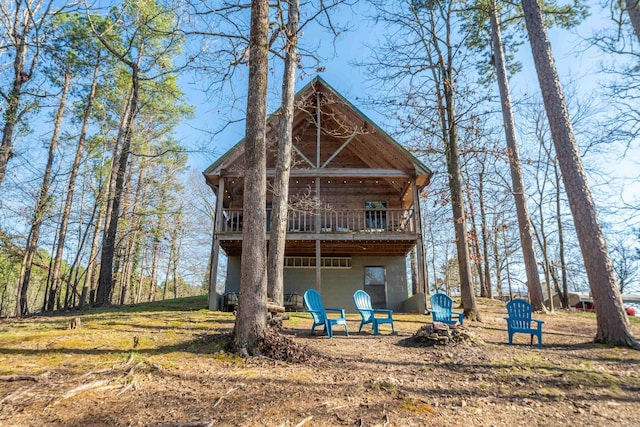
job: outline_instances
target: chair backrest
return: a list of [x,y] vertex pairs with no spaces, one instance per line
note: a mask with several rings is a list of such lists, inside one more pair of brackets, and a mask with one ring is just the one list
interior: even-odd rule
[[323,306],[322,301],[321,295],[317,291],[313,289],[308,289],[303,296],[304,302],[307,309],[312,315],[315,323],[321,323],[325,321],[326,317],[326,313]]
[[530,303],[523,299],[518,298],[510,301],[506,304],[506,308],[508,313],[509,323],[510,321],[513,327],[528,328],[531,326],[532,316],[533,309]]
[[449,296],[443,293],[436,293],[432,295],[430,300],[431,304],[431,310],[434,321],[441,321],[445,320],[447,321],[451,320],[453,301]]
[[373,314],[373,309],[370,296],[365,291],[361,290],[357,290],[353,295],[353,299],[357,309],[363,317],[363,321],[368,321]]
[[358,290],[354,293],[353,297],[356,308],[360,310],[360,309],[367,310],[372,310],[371,298],[364,290]]

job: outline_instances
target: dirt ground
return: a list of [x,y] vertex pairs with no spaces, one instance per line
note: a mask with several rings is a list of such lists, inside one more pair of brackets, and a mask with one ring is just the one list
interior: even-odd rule
[[[0,322],[0,426],[341,426],[538,426],[559,425],[586,426],[640,426],[640,351],[591,344],[596,331],[594,314],[561,312],[533,317],[544,320],[543,350],[530,345],[528,336],[516,335],[515,346],[507,345],[504,303],[480,300],[483,322],[465,322],[474,340],[453,346],[410,346],[414,332],[431,320],[430,316],[393,314],[397,335],[391,335],[388,325],[381,326],[382,336],[372,336],[370,325],[358,334],[359,315],[349,314],[349,338],[338,328],[333,339],[320,335],[310,336],[311,317],[305,313],[296,313],[284,323],[283,335],[292,340],[289,362],[266,358],[240,359],[222,350],[235,320],[231,314],[179,307],[121,310]],[[633,318],[632,326],[635,336],[640,338],[640,324]],[[295,359],[307,354],[313,355],[304,362]]]

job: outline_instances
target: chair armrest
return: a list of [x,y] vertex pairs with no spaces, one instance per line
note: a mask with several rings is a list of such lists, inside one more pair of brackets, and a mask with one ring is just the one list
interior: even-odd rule
[[544,321],[533,319],[531,320],[537,322],[538,325],[537,325],[539,329],[542,325],[543,323],[544,325]]
[[388,316],[388,318],[391,318],[392,316],[392,312],[394,311],[387,309],[374,309],[372,310],[374,314],[384,314]]
[[341,317],[345,317],[345,310],[340,308],[325,308],[325,311],[329,311],[336,312],[341,314]]

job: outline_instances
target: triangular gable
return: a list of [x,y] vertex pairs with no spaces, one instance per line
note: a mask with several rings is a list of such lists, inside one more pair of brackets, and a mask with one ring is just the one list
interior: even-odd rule
[[[296,94],[296,109],[294,113],[294,157],[297,161],[293,167],[305,169],[328,166],[340,163],[342,167],[380,169],[411,169],[415,175],[418,188],[428,185],[432,172],[423,164],[321,78],[317,76]],[[242,168],[244,148],[244,138],[205,170],[204,174],[209,184],[215,187],[219,177],[223,172]],[[310,97],[317,93],[321,94],[325,103],[321,105],[321,141],[322,153],[318,160],[314,138],[304,138],[304,132],[317,132],[314,109],[304,110],[304,106],[314,101]],[[276,145],[280,108],[268,117],[267,122],[268,145]],[[274,149],[271,153],[267,164],[274,162]]]

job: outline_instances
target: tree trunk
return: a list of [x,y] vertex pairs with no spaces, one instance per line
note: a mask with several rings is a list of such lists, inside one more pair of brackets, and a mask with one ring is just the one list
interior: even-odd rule
[[475,207],[473,203],[472,195],[468,184],[469,178],[467,175],[467,186],[466,190],[469,209],[469,216],[471,220],[470,238],[471,242],[470,247],[471,257],[474,261],[478,277],[480,288],[480,296],[486,298],[488,294],[487,288],[485,288],[482,264],[482,256],[480,252],[479,241],[477,231],[476,216]]
[[493,225],[494,237],[491,242],[492,246],[494,262],[496,271],[496,284],[498,296],[502,301],[504,295],[502,275],[502,266],[499,247],[499,227],[498,222],[497,215],[494,216]]
[[560,183],[561,177],[558,170],[557,161],[554,165],[554,169],[556,184],[556,217],[558,229],[558,241],[562,287],[562,292],[559,292],[562,308],[569,308],[569,302],[567,274],[566,263],[564,249],[564,240],[563,225],[561,215],[561,202],[560,198],[561,194],[560,188],[561,182]]
[[[64,81],[60,97],[59,106],[55,118],[53,133],[49,148],[47,161],[40,191],[39,197],[36,204],[21,268],[20,281],[18,286],[17,311],[18,316],[29,314],[27,299],[27,295],[33,262],[37,249],[40,230],[46,212],[50,203],[49,190],[50,190],[52,169],[59,139],[60,130],[64,113],[66,106],[66,98],[69,88],[71,80],[70,68],[71,64],[70,58],[67,58],[64,77]],[[50,287],[47,305],[47,311],[53,311],[57,292],[57,288]]]
[[169,282],[169,277],[171,269],[171,263],[174,253],[173,255],[174,247],[172,242],[170,249],[169,256],[167,262],[167,267],[165,275],[165,279],[163,288],[162,299],[163,301],[167,299],[168,290]]
[[251,28],[249,48],[249,76],[245,138],[244,169],[243,229],[240,294],[238,309],[234,331],[233,344],[234,350],[243,356],[260,354],[259,346],[263,338],[266,321],[266,294],[267,282],[265,249],[266,245],[265,231],[266,227],[266,155],[265,151],[267,82],[268,72],[269,2],[265,0],[253,0],[251,7]]
[[[167,263],[167,267],[165,279],[165,285],[163,291],[163,301],[167,298],[169,283],[169,275],[172,271],[172,265],[173,267],[173,274],[175,274],[177,270],[176,267],[177,247],[179,230],[180,226],[180,221],[177,216],[173,216],[172,227],[170,237],[170,246],[169,257]],[[175,283],[177,277],[173,276],[173,282]]]
[[[145,263],[147,259],[148,253],[148,246],[144,244],[141,260],[141,264],[136,293],[135,292],[134,305],[142,301],[142,291],[144,283],[144,269]],[[146,239],[145,242],[149,242]]]
[[123,231],[120,232],[121,237],[116,239],[115,254],[113,263],[112,284],[111,294],[109,296],[109,303],[121,304],[120,301],[127,293],[127,289],[128,285],[127,280],[129,258],[132,241],[131,236],[131,232],[135,229],[133,215],[130,211],[132,192],[134,167],[133,162],[128,165],[124,180],[124,185],[120,205],[121,214],[118,218],[118,228]]
[[445,79],[444,87],[447,124],[447,134],[445,140],[445,147],[447,162],[447,168],[455,232],[462,302],[465,317],[471,320],[481,320],[476,306],[475,293],[472,277],[469,256],[466,219],[463,203],[459,155],[457,143],[457,129],[453,101],[453,80]]
[[[430,42],[434,50],[434,54],[426,50],[431,67],[434,82],[439,82],[435,88],[441,136],[444,146],[447,165],[448,181],[453,215],[462,302],[462,306],[466,317],[472,320],[481,320],[476,304],[470,264],[466,220],[462,192],[460,158],[459,159],[457,126],[454,102],[455,72],[452,62],[454,46],[451,40],[451,23],[447,18],[443,36],[435,39],[435,28]],[[441,49],[439,43],[444,44],[446,50]],[[451,10],[447,11],[449,18]]]
[[620,345],[640,349],[640,345],[632,335],[607,248],[597,215],[575,139],[547,35],[540,6],[537,0],[521,0],[536,69],[555,148],[581,249],[587,274],[597,313],[597,333],[594,341],[614,345]]
[[626,7],[635,35],[640,43],[640,0],[625,0]]
[[[104,193],[105,187],[104,183],[101,183],[95,197],[95,204],[94,209],[97,213],[97,217],[95,221],[90,250],[88,264],[86,269],[82,295],[89,295],[88,301],[92,306],[95,302],[95,291],[97,287],[96,267],[99,244],[99,238],[103,230],[102,226],[105,212],[104,204]],[[83,299],[80,304],[81,308],[85,302]]]
[[527,204],[516,134],[505,61],[504,54],[504,47],[502,41],[500,27],[498,20],[496,3],[492,2],[490,8],[490,18],[492,30],[493,51],[498,84],[501,101],[505,134],[509,157],[509,163],[514,197],[526,274],[530,301],[535,311],[546,311],[543,294],[537,267],[537,262],[531,227],[531,222]]
[[153,228],[151,232],[151,238],[153,239],[152,252],[151,269],[150,276],[149,291],[147,300],[151,302],[155,301],[157,289],[157,285],[158,267],[161,237],[163,234],[163,227],[164,223],[162,213],[166,211],[166,202],[167,194],[164,185],[161,189],[160,202],[157,211],[155,226]]
[[[146,164],[143,158],[139,165],[138,175],[135,184],[135,192],[131,206],[131,210],[128,214],[129,219],[126,221],[127,229],[125,232],[127,236],[126,243],[123,243],[124,247],[124,265],[120,280],[121,286],[119,304],[126,304],[126,300],[131,290],[132,277],[137,267],[137,262],[140,245],[140,240],[141,218],[138,214],[142,200],[142,196],[145,179],[145,170]],[[130,172],[133,173],[133,169],[130,165]],[[126,207],[123,207],[123,212],[127,211]],[[125,206],[130,203],[124,202]]]
[[[83,230],[83,222],[81,219],[78,224],[78,242],[76,246],[76,252],[72,266],[70,267],[67,281],[68,285],[67,288],[72,287],[72,297],[69,301],[65,303],[65,308],[72,307],[83,306],[84,299],[83,298],[86,294],[78,294],[79,285],[81,278],[88,272],[85,267],[81,273],[81,268],[80,264],[82,259],[84,259],[84,248],[91,229],[91,225],[95,219],[97,205],[93,205],[90,218]],[[84,200],[85,190],[83,186],[80,202],[80,206],[84,206]],[[84,209],[81,209],[79,217],[82,218]],[[78,296],[78,300],[76,300],[76,296]]]
[[491,299],[493,298],[493,293],[490,270],[489,253],[489,234],[487,228],[487,219],[486,210],[484,202],[484,187],[485,167],[485,163],[482,161],[482,168],[479,177],[479,184],[478,188],[482,238],[482,253],[484,261],[484,286],[487,292],[487,297]]
[[179,280],[178,273],[178,263],[180,256],[181,249],[182,243],[182,236],[177,236],[177,245],[174,256],[173,261],[172,278],[174,289],[174,298],[178,298],[179,294],[178,289]]
[[[157,274],[159,255],[160,244],[160,240],[157,235],[153,235],[154,242],[152,252],[152,259],[149,288],[148,301],[151,302],[155,301],[157,286]],[[160,222],[160,220],[157,221]]]
[[299,0],[288,0],[288,24],[286,30],[286,54],[282,90],[282,101],[277,160],[274,181],[274,188],[268,258],[268,281],[267,296],[281,306],[283,302],[283,270],[288,210],[289,181],[291,165],[292,135],[297,57],[297,36],[299,13]]
[[[535,227],[532,227],[537,240],[542,252],[543,260],[543,271],[547,288],[548,290],[551,286],[551,263],[548,252],[549,253],[547,236],[545,230],[545,222],[543,208],[544,189],[539,190],[540,200],[538,206],[538,214],[540,218],[540,226],[538,231]],[[550,299],[550,309],[553,304],[553,299]]]
[[103,241],[102,248],[99,280],[95,305],[100,306],[108,305],[113,288],[113,263],[115,255],[116,241],[121,200],[123,195],[125,173],[126,173],[133,131],[133,124],[137,109],[139,85],[138,70],[137,66],[132,66],[131,73],[132,84],[131,93],[128,104],[128,111],[122,132],[123,138],[122,148],[120,153],[115,184],[115,191],[112,205],[110,218],[108,218],[108,226]]
[[[12,28],[14,32],[11,36],[16,38],[14,43],[15,53],[13,59],[13,71],[11,91],[10,90],[3,114],[4,124],[2,132],[2,141],[0,147],[0,187],[5,179],[7,165],[9,160],[12,156],[12,150],[14,142],[13,135],[15,129],[15,125],[19,122],[21,116],[25,111],[20,112],[20,104],[23,91],[23,85],[31,77],[25,67],[28,43],[26,39],[33,23],[32,18],[28,12],[16,10],[14,16]],[[20,17],[25,17],[24,22],[20,22]],[[35,63],[36,58],[34,57],[31,63]],[[19,9],[19,3],[16,3],[16,8]],[[21,33],[17,34],[19,28]]]

